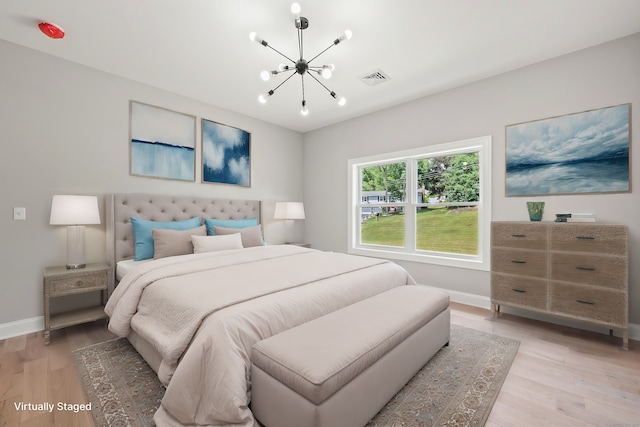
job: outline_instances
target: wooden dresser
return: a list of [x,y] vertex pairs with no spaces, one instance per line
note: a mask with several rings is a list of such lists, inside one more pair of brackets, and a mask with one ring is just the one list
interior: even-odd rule
[[502,305],[591,323],[621,330],[624,350],[628,348],[628,227],[623,225],[585,224],[579,223],[511,222],[492,222],[491,233],[491,293],[492,315],[496,315]]

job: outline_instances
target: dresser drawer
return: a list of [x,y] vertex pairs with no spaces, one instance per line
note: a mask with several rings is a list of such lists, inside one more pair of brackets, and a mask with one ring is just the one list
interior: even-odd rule
[[627,244],[627,227],[619,225],[565,224],[561,224],[551,229],[550,249],[553,251],[570,251],[609,254],[622,255],[626,256],[628,251]]
[[625,315],[627,302],[624,293],[609,289],[604,289],[578,285],[574,285],[563,283],[551,282],[551,311],[557,313],[573,316],[578,318],[616,325],[626,325]]
[[492,245],[495,246],[525,249],[545,250],[547,245],[547,226],[543,224],[534,224],[506,223],[494,222],[492,225]]
[[543,278],[547,276],[547,256],[546,252],[540,251],[532,251],[511,249],[499,248],[493,248],[491,255],[491,271]]
[[627,289],[628,266],[626,257],[599,255],[592,255],[568,253],[557,252],[551,254],[551,280],[565,281],[600,286],[614,289],[623,290]]
[[83,275],[77,274],[67,277],[62,276],[50,278],[48,279],[50,295],[55,296],[58,294],[69,294],[75,291],[81,292],[85,292],[88,290],[95,290],[106,289],[108,284],[108,274],[106,271],[99,274],[95,273]]
[[544,310],[548,309],[548,299],[547,284],[546,280],[492,273],[491,301],[499,304],[506,303]]

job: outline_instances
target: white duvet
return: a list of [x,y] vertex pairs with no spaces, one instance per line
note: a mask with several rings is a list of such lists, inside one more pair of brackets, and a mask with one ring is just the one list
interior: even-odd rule
[[215,426],[257,426],[250,410],[250,351],[256,342],[337,309],[394,287],[415,283],[404,269],[388,261],[313,250],[290,245],[282,245],[164,258],[141,265],[126,275],[116,288],[105,309],[110,318],[109,330],[124,338],[132,330],[152,344],[163,358],[157,374],[167,388],[163,401],[154,418],[158,426],[210,425]]

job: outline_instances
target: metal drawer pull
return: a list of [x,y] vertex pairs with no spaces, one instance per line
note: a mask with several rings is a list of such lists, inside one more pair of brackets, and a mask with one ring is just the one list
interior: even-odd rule
[[585,240],[594,240],[597,238],[590,236],[576,236],[576,239]]
[[576,269],[586,271],[595,271],[595,268],[585,267],[577,266]]
[[83,281],[81,280],[77,280],[74,285],[74,286],[79,287],[81,287],[83,285]]
[[594,304],[596,303],[592,302],[581,300],[580,301],[579,299],[575,301],[582,304],[591,305],[596,305]]
[[512,287],[512,291],[519,293],[526,293],[526,291],[524,290],[513,288]]
[[526,264],[526,261],[514,260],[510,261],[513,263],[520,264]]
[[521,238],[523,238],[527,236],[524,234],[512,234],[512,237]]

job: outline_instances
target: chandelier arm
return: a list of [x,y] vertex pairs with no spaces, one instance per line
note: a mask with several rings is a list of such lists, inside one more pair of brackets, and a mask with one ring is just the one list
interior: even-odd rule
[[337,44],[332,44],[323,50],[307,62],[310,63],[324,53],[328,50],[336,45]]
[[304,58],[303,47],[303,36],[302,29],[300,28],[297,29],[298,37],[299,57],[300,59]]
[[311,74],[308,70],[307,73],[308,74],[324,88],[335,98],[335,95],[334,97],[335,92],[332,91],[317,78]]
[[281,52],[274,48],[270,45],[265,46],[267,47],[274,51],[283,57],[290,61],[294,64],[297,62],[293,60],[292,59],[285,55]]
[[[288,77],[283,81],[279,84],[273,89],[270,91],[274,92],[285,83],[290,79],[296,74],[295,70],[293,70],[289,77]],[[290,69],[289,71],[291,71]]]

